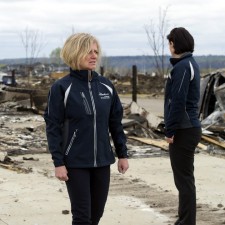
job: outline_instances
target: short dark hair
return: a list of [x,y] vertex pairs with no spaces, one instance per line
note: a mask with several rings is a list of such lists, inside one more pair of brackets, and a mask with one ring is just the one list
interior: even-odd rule
[[173,45],[175,52],[173,53],[177,54],[181,54],[185,52],[193,52],[194,50],[194,39],[192,35],[184,28],[183,27],[179,27],[171,30],[169,34],[168,33],[167,38],[169,42],[173,42]]

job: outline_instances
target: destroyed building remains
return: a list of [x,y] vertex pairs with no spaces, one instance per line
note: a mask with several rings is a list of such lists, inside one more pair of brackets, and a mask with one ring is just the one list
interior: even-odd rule
[[[48,77],[44,77],[27,86],[22,83],[14,87],[5,85],[1,85],[0,94],[0,101],[1,105],[0,114],[0,122],[1,130],[0,134],[1,142],[0,149],[1,155],[0,162],[12,163],[6,158],[14,154],[24,154],[34,152],[43,153],[47,153],[47,141],[45,135],[45,125],[42,116],[44,109],[46,105],[49,88],[54,79]],[[202,76],[201,81],[201,95],[199,105],[199,116],[202,122],[203,134],[201,143],[197,147],[209,153],[224,155],[225,143],[225,71],[218,71]],[[155,115],[150,111],[148,111],[131,100],[130,104],[123,104],[124,112],[123,124],[128,140],[129,153],[131,157],[149,157],[153,155],[161,155],[167,152],[168,146],[164,139],[163,127],[164,127],[163,117]],[[162,95],[161,88],[158,93]],[[155,97],[157,95],[151,95]]]

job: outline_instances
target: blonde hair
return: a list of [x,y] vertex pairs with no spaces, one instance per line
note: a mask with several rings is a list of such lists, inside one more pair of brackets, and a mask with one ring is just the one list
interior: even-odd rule
[[81,59],[85,58],[90,51],[91,49],[91,45],[92,43],[96,43],[98,48],[98,62],[99,64],[101,54],[101,50],[99,42],[95,37],[87,33],[78,33],[70,36],[66,41],[61,51],[60,55],[63,61],[70,67],[74,70],[79,70],[80,68],[80,63]]

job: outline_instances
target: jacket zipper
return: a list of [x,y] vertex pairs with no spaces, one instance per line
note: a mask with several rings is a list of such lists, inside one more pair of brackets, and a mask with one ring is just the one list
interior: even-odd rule
[[86,113],[89,115],[93,114],[91,112],[91,111],[90,107],[86,98],[84,92],[80,92],[81,95],[83,99],[83,103],[85,108]]
[[74,132],[69,144],[66,150],[65,155],[68,155],[69,153],[75,138],[76,138],[77,128]]
[[89,79],[88,77],[88,83],[89,91],[91,99],[92,107],[93,107],[94,117],[94,125],[93,123],[94,127],[94,167],[97,167],[96,156],[97,158],[97,136],[96,121],[96,111],[94,99],[93,94],[91,88],[91,71],[88,71],[89,74],[88,75]]

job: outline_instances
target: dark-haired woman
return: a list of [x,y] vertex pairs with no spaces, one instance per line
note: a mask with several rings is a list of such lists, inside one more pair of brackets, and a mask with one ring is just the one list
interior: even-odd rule
[[195,149],[201,138],[201,125],[198,116],[198,105],[200,94],[200,76],[199,67],[192,55],[194,48],[194,40],[192,36],[185,28],[180,27],[172,29],[167,38],[169,42],[169,48],[172,56],[170,60],[173,67],[167,80],[165,94],[164,110],[165,130],[166,141],[169,143],[169,149],[171,165],[173,172],[175,185],[179,193],[178,219],[175,223],[175,225],[196,225],[196,193],[194,171],[194,157]]

